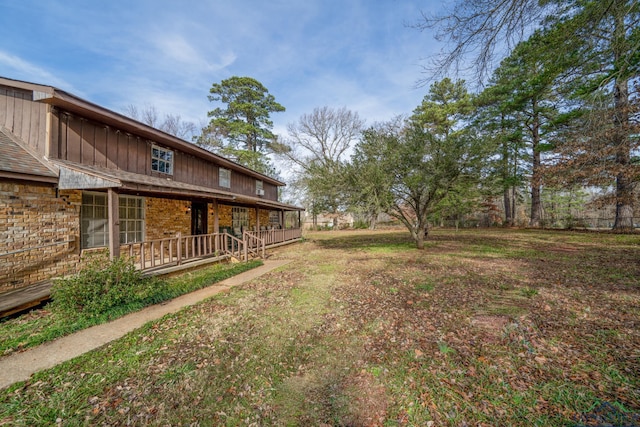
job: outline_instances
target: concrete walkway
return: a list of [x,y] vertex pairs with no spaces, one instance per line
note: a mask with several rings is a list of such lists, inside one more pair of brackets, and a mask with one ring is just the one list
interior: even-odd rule
[[203,289],[193,292],[163,303],[151,306],[108,323],[92,327],[73,334],[22,352],[11,355],[0,359],[0,388],[4,388],[14,383],[27,380],[33,373],[46,369],[90,351],[119,338],[153,320],[158,319],[167,314],[176,312],[184,307],[193,305],[209,297],[251,280],[289,263],[291,260],[265,260],[264,265],[240,274]]

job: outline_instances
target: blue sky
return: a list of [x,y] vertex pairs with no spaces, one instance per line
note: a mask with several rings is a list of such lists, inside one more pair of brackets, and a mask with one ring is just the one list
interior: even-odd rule
[[232,76],[251,76],[263,84],[288,111],[272,115],[275,133],[286,135],[286,125],[317,107],[346,107],[356,112],[369,123],[389,119],[398,114],[409,114],[421,101],[428,88],[416,88],[416,82],[423,78],[424,58],[440,50],[432,35],[407,26],[419,20],[420,13],[439,8],[442,2],[425,0],[158,0],[0,0],[0,76],[54,86],[120,113],[130,104],[142,108],[151,104],[162,114],[174,114],[199,125],[206,121],[206,112],[217,106],[206,99],[211,85]]

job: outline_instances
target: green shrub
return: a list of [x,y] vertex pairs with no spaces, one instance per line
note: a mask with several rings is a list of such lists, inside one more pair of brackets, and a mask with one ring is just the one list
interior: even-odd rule
[[367,229],[369,228],[369,224],[367,221],[360,219],[358,219],[354,221],[353,228],[356,229]]
[[162,283],[158,279],[143,277],[141,272],[136,269],[132,259],[125,257],[120,257],[112,261],[108,260],[105,255],[96,255],[84,260],[85,266],[75,275],[56,280],[52,289],[53,308],[67,315],[100,315],[116,307],[147,299],[158,286],[162,287]]

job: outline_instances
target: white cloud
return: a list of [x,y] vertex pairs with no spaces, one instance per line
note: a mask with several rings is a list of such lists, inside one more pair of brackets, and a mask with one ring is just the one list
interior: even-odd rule
[[8,77],[17,76],[17,78],[32,82],[71,90],[73,86],[64,80],[57,77],[47,70],[20,57],[0,50],[0,74]]

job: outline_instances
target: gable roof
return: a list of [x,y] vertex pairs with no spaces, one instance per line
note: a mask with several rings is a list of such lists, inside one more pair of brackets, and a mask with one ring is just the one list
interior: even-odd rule
[[26,144],[20,141],[18,137],[2,126],[0,126],[0,176],[47,182],[53,183],[57,182],[58,175],[53,166],[47,164],[40,160],[39,156],[33,154]]
[[0,77],[0,85],[10,86],[33,91],[34,100],[52,105],[65,110],[140,136],[152,141],[215,163],[223,167],[240,172],[276,186],[285,186],[285,183],[241,165],[184,140],[110,110],[54,87]]

